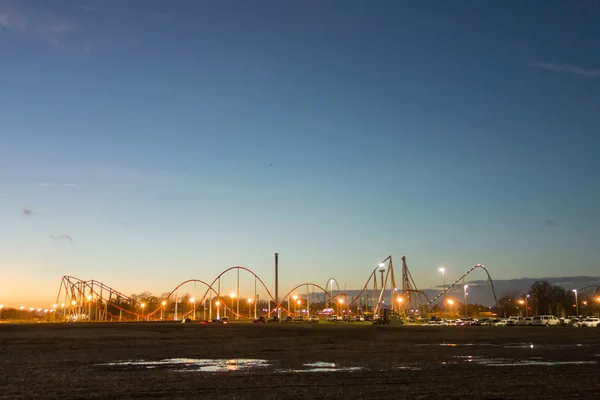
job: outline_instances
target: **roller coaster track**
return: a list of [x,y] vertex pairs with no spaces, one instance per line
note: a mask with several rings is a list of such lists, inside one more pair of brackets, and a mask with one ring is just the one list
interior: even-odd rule
[[436,301],[446,293],[453,287],[459,283],[465,277],[478,268],[483,269],[486,273],[489,281],[491,285],[492,291],[494,297],[495,305],[498,306],[498,302],[494,286],[493,281],[487,269],[481,264],[477,264],[471,268],[454,282],[437,295],[429,302],[429,306],[432,308]]
[[[100,282],[93,280],[86,281],[66,274],[62,279],[57,297],[57,305],[63,295],[64,301],[60,306],[69,308],[69,314],[85,314],[86,308],[91,309],[91,302],[102,302],[104,309],[101,313],[105,316],[117,317],[113,314],[108,312],[108,305],[131,317],[149,319],[161,312],[161,305],[157,306],[154,310],[150,310],[146,313],[140,313],[120,306],[123,301],[131,303],[132,298]],[[211,302],[216,299],[225,311],[238,318],[245,319],[250,318],[240,314],[227,305],[227,295],[220,294],[220,280],[223,275],[231,271],[238,271],[238,288],[239,286],[239,271],[245,271],[255,278],[255,299],[256,297],[256,282],[259,282],[262,288],[268,295],[268,301],[275,304],[274,308],[268,312],[267,316],[273,314],[278,308],[286,312],[291,312],[282,304],[288,303],[293,292],[302,287],[307,287],[307,301],[309,287],[317,288],[325,293],[325,301],[335,301],[333,295],[320,285],[308,282],[296,286],[285,295],[278,304],[262,279],[248,268],[241,266],[233,266],[220,273],[210,284],[202,280],[196,279],[190,279],[180,283],[173,289],[161,301],[172,302],[174,296],[181,287],[189,283],[198,283],[207,287],[201,299],[196,300],[193,308],[181,314],[182,317],[186,317],[204,305],[210,293]],[[235,296],[239,299],[239,293]]]
[[[73,276],[66,275],[62,277],[56,301],[63,310],[63,316],[67,319],[67,311],[70,316],[89,314],[92,319],[92,306],[96,314],[95,320],[106,320],[110,317],[121,320],[124,315],[126,319],[157,319],[157,313],[162,318],[164,307],[162,302],[174,303],[176,308],[179,303],[178,291],[185,285],[192,283],[201,285],[206,288],[200,299],[194,299],[191,309],[182,312],[180,317],[185,317],[201,309],[206,313],[206,303],[210,300],[210,310],[211,316],[213,304],[217,305],[217,317],[221,309],[227,314],[240,319],[250,319],[250,315],[244,316],[240,314],[240,272],[250,275],[254,282],[254,291],[255,315],[257,315],[258,288],[268,296],[262,300],[268,303],[267,317],[279,310],[291,314],[290,297],[301,288],[306,288],[306,299],[302,300],[310,310],[310,288],[317,289],[325,294],[324,302],[349,310],[355,305],[366,304],[369,309],[369,298],[373,299],[371,312],[376,315],[382,307],[394,309],[403,315],[407,306],[411,310],[416,303],[419,310],[423,305],[431,309],[436,300],[477,267],[485,270],[491,283],[495,301],[497,302],[492,280],[487,270],[481,265],[476,265],[431,301],[424,292],[418,290],[406,265],[406,258],[402,255],[402,280],[403,286],[400,290],[396,285],[392,256],[388,256],[383,262],[372,270],[362,290],[347,303],[345,301],[346,294],[341,293],[336,278],[330,278],[324,287],[314,283],[307,282],[294,286],[278,303],[262,279],[250,269],[242,266],[235,266],[225,269],[210,282],[198,279],[189,279],[180,283],[163,298],[155,298],[152,305],[148,304],[148,309],[142,308],[147,304],[142,304],[132,296],[128,296],[99,281],[93,280],[83,280]],[[231,272],[237,272],[237,291],[231,297],[221,292],[221,280],[224,275]],[[332,281],[336,283],[338,293],[334,297]],[[391,298],[391,305],[386,305],[384,299]],[[234,299],[237,299],[237,310],[234,311]],[[331,283],[331,291],[326,290]],[[372,289],[372,297],[367,293]],[[427,299],[423,304],[421,298]],[[378,280],[378,272],[382,275]]]

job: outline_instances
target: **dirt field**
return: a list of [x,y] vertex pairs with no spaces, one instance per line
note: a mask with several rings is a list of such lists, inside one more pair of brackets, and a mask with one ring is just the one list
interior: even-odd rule
[[[0,325],[0,398],[256,398],[265,399],[302,398],[471,398],[600,398],[600,329],[555,327],[381,327],[369,325],[293,324],[254,325],[244,324],[107,323],[103,324],[60,324]],[[150,362],[142,365],[116,363],[125,360]]]

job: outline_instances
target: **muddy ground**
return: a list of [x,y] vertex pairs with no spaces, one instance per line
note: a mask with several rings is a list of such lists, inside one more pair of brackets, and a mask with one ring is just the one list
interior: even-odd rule
[[[93,324],[0,324],[0,398],[199,398],[256,399],[309,398],[444,398],[600,398],[600,328],[536,327],[447,327],[347,325],[319,324],[232,324],[120,323]],[[117,363],[126,360],[147,362],[141,365]]]

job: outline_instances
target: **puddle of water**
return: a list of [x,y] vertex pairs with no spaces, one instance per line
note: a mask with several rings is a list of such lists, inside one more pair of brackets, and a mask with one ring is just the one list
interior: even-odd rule
[[137,368],[144,369],[154,369],[159,368],[168,369],[172,369],[178,372],[222,372],[248,370],[254,368],[267,367],[270,365],[266,360],[256,359],[201,359],[179,358],[173,358],[155,361],[133,360],[115,362],[111,363],[99,364],[99,366],[113,367],[127,369],[133,369]]
[[311,363],[303,364],[303,368],[301,369],[278,370],[275,372],[284,372],[288,373],[290,372],[294,373],[321,372],[338,372],[359,371],[363,369],[362,367],[341,367],[334,363],[326,362],[315,362]]
[[[542,357],[532,357],[524,360],[520,360],[505,358],[485,358],[478,356],[455,356],[454,358],[460,359],[464,362],[472,362],[479,365],[492,366],[546,366],[569,365],[588,365],[597,364],[597,361],[544,361]],[[442,365],[454,364],[451,362],[442,362]]]

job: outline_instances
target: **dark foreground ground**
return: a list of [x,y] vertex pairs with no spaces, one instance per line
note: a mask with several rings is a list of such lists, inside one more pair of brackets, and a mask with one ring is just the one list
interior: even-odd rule
[[[522,327],[382,327],[367,325],[258,325],[244,324],[212,325],[163,323],[108,323],[104,324],[62,324],[0,325],[0,398],[225,398],[230,399],[347,398],[498,398],[600,398],[600,328]],[[103,365],[126,360],[144,360],[156,363],[140,365]],[[181,360],[155,362],[175,358],[186,358]],[[308,365],[316,362],[327,362],[321,365]]]

